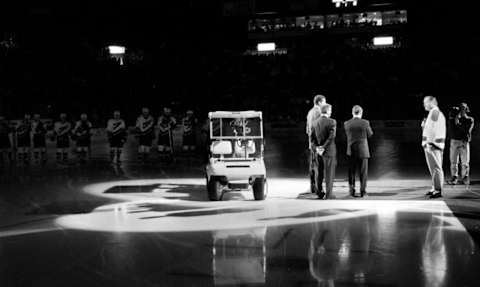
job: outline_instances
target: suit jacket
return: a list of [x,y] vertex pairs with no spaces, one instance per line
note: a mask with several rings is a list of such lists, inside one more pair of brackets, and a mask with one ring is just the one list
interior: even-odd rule
[[314,121],[318,119],[321,115],[320,107],[318,106],[313,106],[309,111],[307,115],[306,128],[306,133],[309,137],[311,135],[311,131],[312,127]]
[[363,119],[357,118],[353,118],[344,123],[345,130],[347,137],[347,155],[357,158],[370,158],[369,146],[368,142],[368,138],[372,136],[373,132],[371,127],[369,121]]
[[312,132],[310,138],[311,145],[313,149],[320,146],[325,149],[323,155],[332,157],[336,156],[337,151],[336,150],[336,146],[335,141],[337,124],[335,120],[327,117],[322,116],[314,121],[312,125]]

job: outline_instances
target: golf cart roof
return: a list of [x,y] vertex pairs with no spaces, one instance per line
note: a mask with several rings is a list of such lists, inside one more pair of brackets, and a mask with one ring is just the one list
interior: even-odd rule
[[217,118],[262,118],[262,112],[260,111],[214,111],[216,112],[211,112],[209,113],[209,117],[210,119]]

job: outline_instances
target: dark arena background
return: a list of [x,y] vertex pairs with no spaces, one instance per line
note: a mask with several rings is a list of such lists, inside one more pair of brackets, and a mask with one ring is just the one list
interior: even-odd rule
[[[480,184],[480,136],[472,120],[479,118],[478,82],[480,38],[476,5],[462,1],[362,0],[246,0],[206,1],[181,0],[152,3],[100,1],[54,3],[0,3],[0,286],[365,286],[480,286]],[[368,164],[368,186],[351,185],[352,162]],[[352,119],[352,107],[357,105],[364,109]],[[327,103],[313,103],[316,95],[324,95]],[[359,155],[362,148],[371,154],[369,159]],[[367,170],[359,170],[365,181]]]

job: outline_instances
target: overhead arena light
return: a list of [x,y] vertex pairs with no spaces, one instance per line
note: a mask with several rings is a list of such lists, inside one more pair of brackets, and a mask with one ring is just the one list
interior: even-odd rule
[[374,37],[373,40],[373,44],[376,46],[382,46],[393,45],[394,39],[392,36],[382,36],[380,37]]
[[123,46],[111,45],[107,47],[110,54],[113,55],[121,55],[125,54],[125,47]]
[[332,0],[332,2],[335,6],[336,8],[347,7],[350,5],[355,6],[359,5],[358,4],[358,0]]
[[276,47],[276,44],[273,42],[269,42],[267,43],[261,43],[257,44],[257,51],[260,52],[275,51]]

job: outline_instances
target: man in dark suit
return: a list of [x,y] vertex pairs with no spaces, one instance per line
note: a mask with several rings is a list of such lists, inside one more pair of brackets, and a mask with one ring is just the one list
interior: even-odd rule
[[371,127],[369,121],[362,119],[363,113],[363,108],[357,105],[353,107],[352,112],[353,118],[346,122],[344,125],[347,138],[347,154],[349,161],[349,168],[348,173],[350,192],[351,196],[355,196],[355,183],[356,171],[359,170],[361,184],[360,193],[361,197],[366,196],[366,191],[368,176],[368,160],[370,157],[368,138],[372,136],[373,132]]
[[[310,140],[312,149],[316,151],[316,155],[317,164],[315,165],[316,185],[317,193],[320,199],[331,199],[335,198],[332,193],[334,177],[335,177],[335,171],[337,162],[336,157],[336,146],[335,141],[337,124],[335,120],[330,118],[332,111],[332,105],[326,104],[321,106],[321,116],[313,122]],[[325,179],[326,192],[323,192],[322,184]]]
[[[326,103],[326,98],[322,95],[316,95],[313,100],[313,107],[309,111],[307,115],[306,128],[306,132],[308,140],[310,144],[310,138],[312,127],[313,122],[321,116],[321,112],[320,107]],[[315,174],[316,154],[309,143],[309,164],[310,186],[311,192],[314,193],[316,192],[315,179]]]

